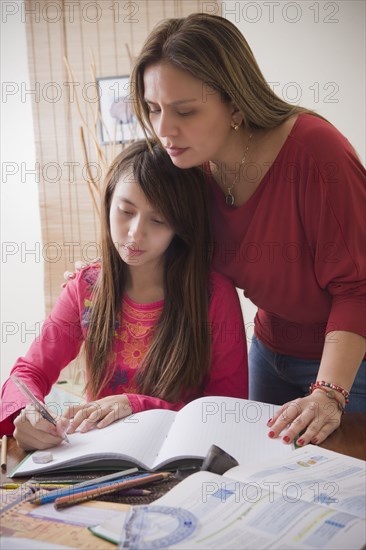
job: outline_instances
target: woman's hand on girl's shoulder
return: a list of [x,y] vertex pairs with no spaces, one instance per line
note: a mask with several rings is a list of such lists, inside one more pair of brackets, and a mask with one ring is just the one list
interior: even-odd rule
[[66,418],[71,419],[70,425],[67,432],[69,434],[73,433],[78,429],[79,432],[84,433],[96,428],[103,428],[118,420],[128,416],[133,413],[130,403],[126,395],[114,395],[105,397],[95,401],[77,405],[70,406],[62,415]]
[[342,410],[339,406],[338,401],[328,398],[325,392],[319,391],[305,397],[286,403],[276,411],[272,419],[268,421],[267,426],[271,428],[267,436],[274,438],[281,436],[284,443],[290,444],[296,441],[297,446],[303,446],[309,443],[316,445],[322,443],[333,431],[339,427],[341,420]]
[[75,268],[74,272],[69,271],[65,271],[63,275],[63,276],[65,280],[66,281],[61,284],[61,288],[65,288],[66,287],[68,282],[76,277],[76,276],[83,268],[87,267],[92,264],[100,262],[100,258],[95,258],[88,263],[84,261],[79,260],[74,263]]

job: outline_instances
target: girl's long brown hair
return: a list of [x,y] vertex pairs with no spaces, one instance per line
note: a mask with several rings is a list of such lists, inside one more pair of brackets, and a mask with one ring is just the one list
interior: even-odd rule
[[174,166],[167,153],[155,144],[142,140],[131,145],[114,160],[106,176],[102,208],[101,234],[102,265],[99,278],[93,290],[92,308],[85,347],[88,375],[87,389],[94,399],[112,375],[113,367],[110,363],[116,324],[121,317],[122,302],[127,276],[127,268],[112,242],[109,219],[111,202],[116,185],[131,168],[134,178],[151,204],[164,218],[174,230],[175,236],[165,254],[164,285],[164,307],[148,352],[138,371],[136,379],[139,392],[171,401],[178,400],[182,392],[199,386],[207,373],[210,361],[210,340],[208,326],[208,286],[211,245],[208,206],[207,189],[202,172],[197,168],[182,170]]
[[183,18],[173,18],[164,20],[155,27],[146,40],[135,63],[131,80],[132,88],[135,99],[134,107],[138,119],[145,131],[146,135],[150,134],[156,137],[149,119],[149,111],[144,98],[144,72],[147,67],[162,62],[167,62],[185,71],[220,93],[223,101],[232,101],[242,113],[245,126],[252,129],[268,129],[276,127],[293,115],[305,112],[316,115],[313,111],[288,103],[276,95],[266,81],[246,40],[237,27],[223,17],[199,13],[195,13]]

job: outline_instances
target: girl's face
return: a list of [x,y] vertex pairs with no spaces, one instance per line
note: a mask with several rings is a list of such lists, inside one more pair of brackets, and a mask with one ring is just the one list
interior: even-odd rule
[[158,211],[151,206],[140,187],[134,179],[130,171],[126,171],[117,184],[114,191],[110,209],[110,229],[113,242],[122,259],[132,269],[161,267],[163,263],[163,257],[175,234],[173,230]]
[[226,152],[230,150],[233,133],[231,126],[234,109],[232,103],[224,102],[219,93],[188,73],[168,63],[160,63],[146,68],[144,74],[145,101],[148,105],[150,113],[150,120],[155,132],[162,142],[175,165],[181,168],[187,168],[200,165],[209,160],[215,161],[226,160]]

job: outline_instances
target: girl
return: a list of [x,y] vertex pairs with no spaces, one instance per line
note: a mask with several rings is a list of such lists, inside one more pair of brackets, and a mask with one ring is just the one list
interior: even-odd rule
[[132,413],[155,408],[179,409],[189,401],[204,395],[247,397],[247,370],[246,347],[241,309],[235,288],[226,278],[210,271],[210,237],[205,186],[199,169],[183,171],[175,167],[167,154],[155,145],[140,141],[132,145],[115,159],[107,174],[102,209],[102,263],[85,268],[68,284],[42,328],[41,338],[34,341],[26,356],[19,359],[12,370],[40,400],[44,399],[57,379],[61,370],[77,355],[83,342],[85,348],[88,403],[67,408],[56,427],[42,419],[24,399],[10,379],[4,384],[2,395],[1,432],[10,434],[13,430],[19,446],[27,450],[46,448],[60,443],[65,432],[82,431],[103,427]]
[[307,109],[287,103],[275,94],[264,78],[249,46],[237,27],[222,17],[204,14],[192,14],[185,18],[165,20],[156,27],[147,39],[136,62],[132,78],[137,115],[146,132],[157,137],[177,167],[204,166],[211,195],[211,212],[215,245],[214,268],[229,277],[258,308],[249,359],[250,399],[283,405],[269,422],[269,437],[277,437],[282,432],[284,443],[291,443],[297,434],[304,432],[298,443],[321,443],[339,424],[343,410],[366,411],[365,317],[365,226],[364,215],[365,193],[365,172],[352,146],[331,124]]

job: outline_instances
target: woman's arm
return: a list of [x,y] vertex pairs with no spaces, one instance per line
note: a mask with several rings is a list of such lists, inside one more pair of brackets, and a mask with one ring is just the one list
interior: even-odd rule
[[[297,443],[304,445],[308,443],[318,444],[325,440],[340,424],[342,412],[338,405],[339,401],[342,407],[346,405],[344,396],[337,391],[336,399],[329,399],[326,392],[316,388],[310,396],[284,404],[276,413],[269,423],[271,437],[278,437],[282,430],[286,430],[281,434],[285,443],[291,443],[300,432],[304,431]],[[357,334],[344,331],[335,331],[327,335],[317,379],[338,385],[349,392],[366,351],[365,338]]]
[[[331,125],[319,122],[317,129],[313,129],[307,143],[308,162],[314,166],[306,183],[306,189],[299,200],[301,217],[308,244],[314,258],[314,274],[319,285],[331,297],[331,305],[325,333],[325,340],[317,380],[337,385],[349,392],[365,353],[365,248],[366,228],[364,216],[365,192],[365,171],[349,142]],[[311,395],[285,404],[268,424],[271,429],[270,436],[277,437],[284,428],[283,436],[286,443],[291,443],[295,436],[304,430],[299,443],[320,443],[339,426],[345,399],[341,393],[335,391],[334,396],[339,402],[329,398],[330,393],[317,388]]]

